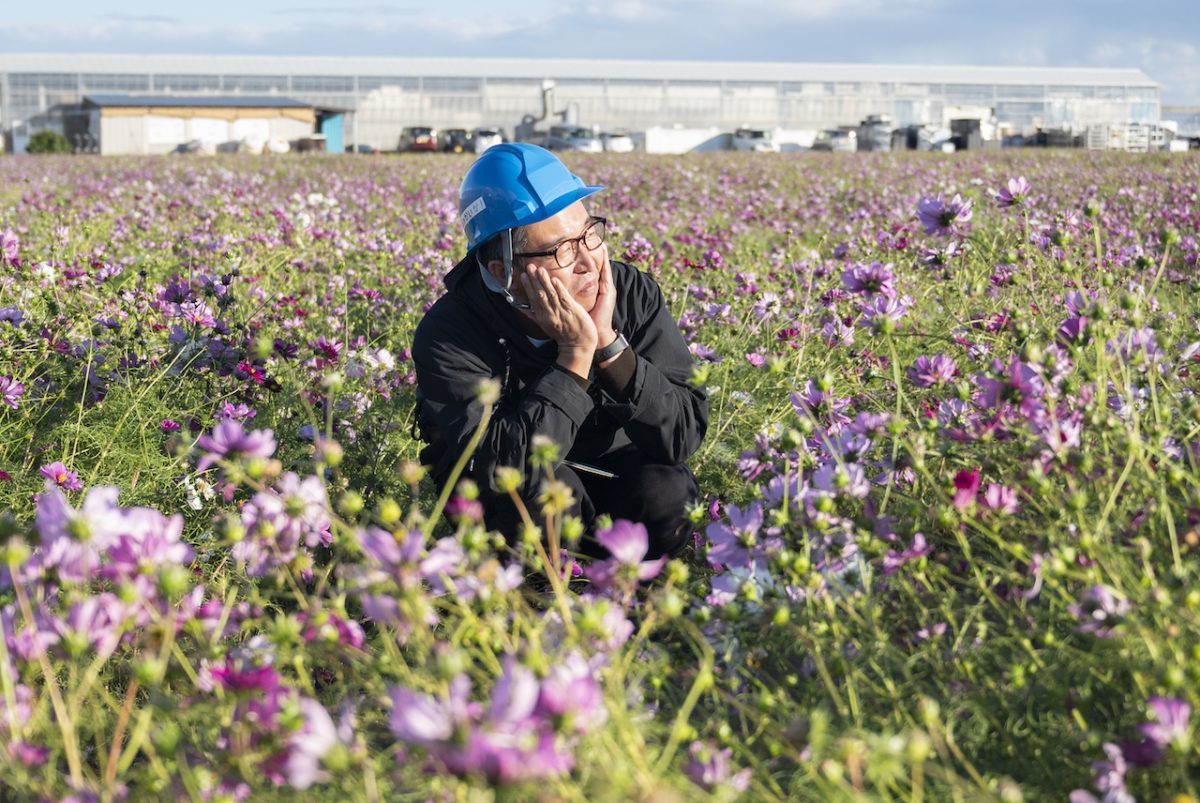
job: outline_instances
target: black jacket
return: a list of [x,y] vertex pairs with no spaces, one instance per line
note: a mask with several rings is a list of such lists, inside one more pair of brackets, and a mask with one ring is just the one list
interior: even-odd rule
[[650,462],[681,463],[698,448],[707,428],[708,408],[706,393],[687,384],[694,362],[653,278],[624,263],[611,261],[617,297],[612,325],[628,339],[637,364],[621,398],[615,398],[601,382],[582,383],[556,365],[557,344],[535,347],[515,325],[515,314],[502,297],[487,289],[471,254],[446,275],[447,293],[430,308],[416,329],[412,351],[418,386],[417,425],[427,446],[420,455],[440,486],[461,454],[481,418],[482,406],[475,394],[482,379],[493,378],[501,381],[502,393],[486,433],[470,464],[469,474],[483,489],[495,490],[494,477],[497,466],[513,466],[528,476],[528,455],[533,435],[544,435],[560,445],[560,456],[582,462],[633,444]]

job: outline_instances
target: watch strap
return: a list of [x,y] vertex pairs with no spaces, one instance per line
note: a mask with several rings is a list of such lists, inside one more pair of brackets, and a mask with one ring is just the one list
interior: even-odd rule
[[611,343],[603,348],[596,350],[594,357],[594,363],[599,364],[605,362],[621,353],[629,347],[629,343],[622,333],[618,333],[616,339]]

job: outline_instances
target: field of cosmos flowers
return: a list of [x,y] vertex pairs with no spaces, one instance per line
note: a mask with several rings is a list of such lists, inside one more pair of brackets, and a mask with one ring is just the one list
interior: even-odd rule
[[[440,498],[415,458],[411,333],[463,248],[455,201],[467,158],[317,157],[130,160],[56,157],[0,161],[0,800],[1053,800],[1194,800],[1200,783],[1200,583],[1200,240],[1200,159],[1190,156],[1001,152],[987,154],[601,155],[568,160],[586,180],[608,185],[590,210],[613,221],[609,252],[656,276],[688,340],[713,413],[706,441],[691,461],[703,488],[692,545],[677,560],[645,562],[645,530],[621,520],[599,532],[613,556],[583,567],[532,538],[514,550],[484,530],[473,487],[459,483]],[[556,515],[555,445],[542,444],[547,511],[529,511],[569,548],[580,528]]]

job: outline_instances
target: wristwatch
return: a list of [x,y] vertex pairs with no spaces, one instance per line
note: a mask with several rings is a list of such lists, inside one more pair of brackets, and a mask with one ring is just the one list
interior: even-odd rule
[[594,354],[594,363],[598,365],[618,355],[629,347],[629,343],[622,333],[617,333],[617,337],[613,342],[601,349],[597,349]]

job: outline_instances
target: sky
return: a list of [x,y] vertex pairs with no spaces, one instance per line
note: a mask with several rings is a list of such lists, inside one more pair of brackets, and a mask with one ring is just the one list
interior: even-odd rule
[[1163,86],[1163,105],[1200,105],[1200,4],[1193,0],[1096,0],[1069,3],[1039,0],[718,0],[477,0],[371,0],[338,4],[307,0],[196,0],[192,2],[109,0],[101,5],[81,0],[54,2],[10,2],[0,14],[0,52],[249,54],[266,55],[610,58],[804,62],[1122,67],[1140,69]]

